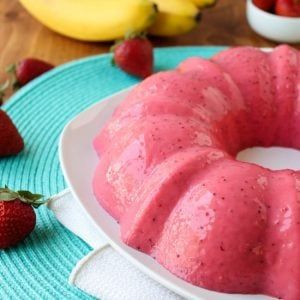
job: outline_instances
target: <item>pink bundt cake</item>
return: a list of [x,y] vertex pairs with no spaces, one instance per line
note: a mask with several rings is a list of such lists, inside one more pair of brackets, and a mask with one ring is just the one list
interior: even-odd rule
[[254,146],[282,146],[300,149],[300,53],[289,46],[279,46],[268,54],[252,47],[231,48],[208,60],[197,57],[186,60],[175,70],[157,73],[145,80],[134,89],[94,140],[94,146],[100,158],[93,181],[94,192],[99,202],[120,224],[122,240],[127,244],[150,255],[171,272],[192,284],[220,292],[235,293],[265,294],[290,300],[300,300],[300,173],[292,170],[273,171],[256,165],[238,161],[234,158],[241,149]]

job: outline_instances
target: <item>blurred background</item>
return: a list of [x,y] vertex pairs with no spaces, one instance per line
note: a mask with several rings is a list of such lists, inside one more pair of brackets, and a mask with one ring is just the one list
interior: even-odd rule
[[[45,60],[57,65],[70,60],[85,56],[108,52],[112,44],[111,42],[85,42],[69,38],[56,33],[45,27],[28,13],[17,0],[0,0],[0,75],[0,81],[3,81],[5,76],[4,71],[6,66],[19,60],[25,57],[37,57]],[[252,45],[262,47],[271,47],[277,44],[260,36],[253,31],[248,24],[246,17],[246,1],[242,0],[219,0],[214,7],[208,8],[203,11],[201,20],[194,29],[187,33],[172,37],[150,37],[150,39],[156,47],[194,45]],[[296,47],[300,48],[299,43]]]

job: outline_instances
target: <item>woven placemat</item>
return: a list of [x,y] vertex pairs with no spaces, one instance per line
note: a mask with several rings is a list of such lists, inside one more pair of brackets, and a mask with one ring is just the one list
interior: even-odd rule
[[[10,188],[26,189],[49,196],[67,188],[60,169],[58,158],[58,141],[60,133],[67,122],[87,107],[107,96],[138,82],[134,78],[124,73],[111,65],[111,55],[107,54],[85,58],[58,67],[29,84],[18,92],[4,108],[13,119],[25,140],[26,148],[21,154],[15,157],[0,160],[0,186],[7,184]],[[68,277],[76,262],[90,251],[90,247],[58,223],[54,216],[44,207],[40,207],[38,211],[37,225],[34,232],[23,242],[18,247],[0,252],[0,299],[91,299],[93,298],[68,284]],[[155,64],[156,70],[161,70],[173,68],[185,58],[196,55],[208,58],[222,49],[218,47],[174,47],[155,49]]]

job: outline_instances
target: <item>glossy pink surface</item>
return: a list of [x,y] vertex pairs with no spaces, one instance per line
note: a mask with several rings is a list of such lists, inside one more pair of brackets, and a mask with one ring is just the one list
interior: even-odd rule
[[100,157],[93,182],[94,192],[101,205],[120,222],[122,239],[125,243],[150,255],[174,274],[195,285],[222,292],[235,293],[266,294],[288,300],[300,300],[300,173],[291,170],[273,171],[251,164],[235,161],[235,155],[242,149],[253,146],[280,146],[300,148],[300,124],[299,73],[300,59],[299,52],[287,46],[279,46],[270,54],[251,47],[234,48],[223,52],[207,61],[198,57],[187,59],[175,70],[155,74],[139,84],[119,107],[105,127],[94,140],[94,146]]

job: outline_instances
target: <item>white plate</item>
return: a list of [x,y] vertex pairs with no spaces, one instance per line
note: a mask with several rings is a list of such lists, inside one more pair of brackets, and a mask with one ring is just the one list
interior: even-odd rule
[[[59,150],[61,166],[65,177],[75,198],[79,201],[83,209],[99,230],[99,233],[105,236],[112,247],[142,271],[166,287],[180,295],[188,299],[209,300],[269,300],[274,298],[260,295],[237,295],[218,293],[194,286],[174,276],[150,257],[127,246],[120,239],[119,230],[119,226],[115,221],[97,202],[93,194],[91,182],[98,159],[98,158],[92,146],[92,141],[107,119],[111,116],[113,111],[129,92],[130,88],[107,98],[97,103],[74,118],[65,128],[61,136]],[[241,160],[247,160],[247,155],[242,155]],[[250,151],[252,161],[256,159],[253,158],[253,152]],[[283,154],[283,159],[287,157]]]

